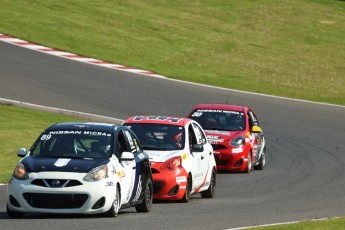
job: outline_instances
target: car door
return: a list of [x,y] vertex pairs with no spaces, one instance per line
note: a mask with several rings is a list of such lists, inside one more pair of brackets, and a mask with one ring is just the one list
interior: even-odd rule
[[203,146],[203,151],[199,152],[192,152],[195,161],[194,174],[193,183],[193,187],[197,192],[201,187],[206,181],[206,177],[209,169],[210,154],[212,154],[212,152],[209,147],[210,147],[207,141],[206,137],[202,131],[200,126],[194,122],[193,121],[190,125],[189,130],[190,140],[192,145],[194,144],[198,144]]
[[128,138],[128,130],[122,129],[118,132],[116,147],[117,145],[116,154],[119,159],[119,161],[121,168],[120,173],[119,171],[121,190],[121,202],[122,204],[126,204],[130,202],[130,199],[134,189],[135,184],[136,168],[136,164],[134,159],[122,159],[120,158],[124,156],[123,152],[131,152],[132,154],[131,146],[133,146],[133,140],[130,138]]
[[[251,134],[253,138],[253,148],[252,146],[253,155],[255,155],[255,161],[259,160],[260,155],[258,154],[261,152],[263,145],[262,146],[263,138],[263,132],[258,133],[254,132],[251,132]],[[255,126],[260,127],[259,124],[258,120],[253,111],[249,110],[248,113],[250,128],[251,131],[252,129],[252,127]]]

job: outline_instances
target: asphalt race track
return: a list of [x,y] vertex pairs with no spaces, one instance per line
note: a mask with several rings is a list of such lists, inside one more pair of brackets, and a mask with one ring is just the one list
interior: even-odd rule
[[101,67],[69,60],[26,49],[0,41],[0,97],[13,100],[124,119],[133,115],[160,115],[185,116],[194,105],[200,103],[225,103],[244,104],[252,107],[256,113],[266,136],[268,151],[266,159],[267,165],[263,171],[253,171],[249,174],[231,173],[217,174],[216,196],[212,199],[202,199],[200,195],[194,195],[188,204],[169,202],[155,203],[150,213],[136,213],[134,209],[125,209],[115,218],[105,218],[98,216],[43,215],[33,214],[18,220],[8,218],[6,211],[6,186],[0,186],[0,229],[48,229],[52,230],[63,229],[170,229],[223,229],[309,219],[345,216],[345,140],[345,107],[313,103],[239,92],[185,83],[162,78],[155,78]]

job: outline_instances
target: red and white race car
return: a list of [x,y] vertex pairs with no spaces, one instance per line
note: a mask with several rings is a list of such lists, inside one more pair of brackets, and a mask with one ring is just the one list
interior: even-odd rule
[[192,109],[188,116],[189,117],[197,121],[204,129],[209,143],[213,146],[215,158],[217,163],[217,170],[240,171],[249,173],[252,168],[262,170],[265,165],[265,157],[266,147],[264,135],[261,128],[260,128],[258,120],[252,109],[247,106],[243,106],[224,104],[199,104]]
[[191,194],[201,193],[202,198],[212,198],[215,192],[216,178],[216,165],[212,147],[208,142],[205,134],[201,126],[194,120],[187,118],[179,118],[159,116],[136,116],[127,119],[123,124],[131,129],[137,136],[145,151],[149,156],[154,183],[153,196],[154,200],[180,200],[184,202],[189,202]]

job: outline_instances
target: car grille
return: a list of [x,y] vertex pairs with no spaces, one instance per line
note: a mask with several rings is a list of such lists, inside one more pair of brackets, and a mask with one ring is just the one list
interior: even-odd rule
[[157,169],[153,168],[151,168],[152,174],[160,173]]
[[23,196],[26,201],[33,207],[38,208],[43,208],[52,209],[79,208],[85,203],[89,196],[86,194],[61,194],[53,193],[55,194],[37,193],[24,193]]
[[220,150],[227,149],[227,147],[223,145],[216,144],[212,144],[213,150]]
[[228,162],[228,160],[221,160],[220,161],[219,156],[215,156],[216,165],[221,166],[225,166]]
[[40,186],[43,187],[60,188],[66,187],[70,187],[82,185],[82,184],[80,181],[76,180],[56,179],[37,179],[30,182],[34,185]]
[[153,186],[153,192],[154,194],[158,193],[164,186],[166,184],[162,181],[154,181]]

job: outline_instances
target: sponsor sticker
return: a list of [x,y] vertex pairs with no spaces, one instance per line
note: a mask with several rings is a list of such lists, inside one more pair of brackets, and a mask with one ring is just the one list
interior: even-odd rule
[[207,136],[209,139],[209,135],[208,134],[225,135],[230,136],[231,133],[228,131],[214,130],[205,130],[206,134],[207,132]]
[[94,131],[83,131],[67,130],[60,130],[58,131],[51,131],[50,130],[49,135],[71,135],[71,134],[75,135],[79,135],[84,134],[84,135],[101,136],[111,136],[111,133],[102,132]]
[[176,183],[186,182],[187,180],[186,176],[179,176],[181,177],[176,177]]
[[176,123],[180,121],[182,119],[173,117],[157,116],[137,116],[132,120],[136,121],[145,120],[157,120],[168,121],[174,123]]
[[195,173],[194,177],[197,178],[203,177],[203,173],[201,172],[196,174]]
[[107,182],[106,182],[105,186],[107,187],[114,186],[114,182],[113,181],[109,181]]
[[142,153],[141,152],[138,156],[139,159],[141,159],[145,158],[145,155]]
[[207,135],[207,139],[210,140],[215,140],[215,141],[220,139],[220,137],[219,136]]
[[234,148],[233,150],[232,148],[232,153],[239,153],[243,152],[243,149],[241,148]]
[[185,153],[182,155],[182,159],[185,160],[187,159],[187,154]]
[[136,195],[132,201],[132,202],[136,202],[139,198],[141,194],[142,188],[142,184],[141,175],[139,178],[139,183],[137,188]]

